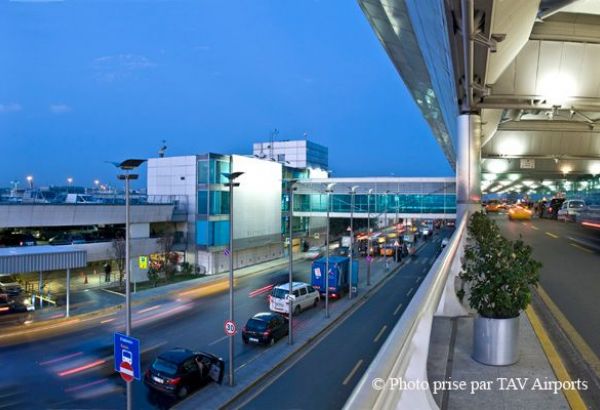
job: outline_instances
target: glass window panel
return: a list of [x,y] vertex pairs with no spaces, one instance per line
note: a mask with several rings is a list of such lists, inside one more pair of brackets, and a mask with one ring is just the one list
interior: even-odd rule
[[229,191],[210,191],[210,215],[220,215],[229,214]]
[[208,214],[208,192],[206,191],[198,191],[198,213],[204,215]]
[[209,162],[206,160],[200,160],[202,161],[198,161],[198,183],[201,184],[208,184],[209,178]]

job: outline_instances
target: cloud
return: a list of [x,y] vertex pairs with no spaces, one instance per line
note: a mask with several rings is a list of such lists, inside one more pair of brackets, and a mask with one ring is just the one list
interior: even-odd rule
[[22,106],[19,104],[14,102],[10,102],[10,103],[3,104],[5,103],[0,103],[0,113],[18,112],[22,110]]
[[51,104],[49,107],[50,111],[54,114],[63,114],[71,111],[71,107],[65,104]]
[[156,66],[154,62],[142,55],[130,54],[117,54],[119,55],[104,56],[94,59],[92,63],[92,68],[97,79],[101,81],[110,82],[125,79],[134,75],[135,72],[152,68]]

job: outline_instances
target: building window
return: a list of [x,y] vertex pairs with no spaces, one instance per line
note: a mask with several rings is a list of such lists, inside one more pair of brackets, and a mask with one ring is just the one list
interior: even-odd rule
[[209,161],[207,160],[201,160],[199,161],[198,162],[198,184],[208,184],[209,178]]
[[230,172],[230,164],[228,160],[222,160],[210,159],[210,184],[217,184],[224,183],[228,182],[226,178],[221,174]]
[[223,246],[229,244],[229,221],[196,221],[196,242],[198,245],[211,246]]
[[277,161],[280,162],[285,162],[285,154],[277,154]]
[[202,190],[204,191],[198,191],[198,214],[207,215],[208,213],[208,191]]
[[222,215],[229,214],[229,191],[210,191],[210,215]]

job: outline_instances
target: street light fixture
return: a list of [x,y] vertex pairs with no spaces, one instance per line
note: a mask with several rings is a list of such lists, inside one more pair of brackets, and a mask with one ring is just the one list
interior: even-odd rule
[[288,179],[289,199],[289,269],[289,277],[288,300],[289,329],[288,330],[288,344],[293,345],[293,300],[291,297],[292,293],[293,275],[293,202],[293,194],[297,180],[298,179]]
[[26,177],[26,179],[29,185],[30,189],[33,189],[33,176],[30,175]]
[[100,182],[98,179],[95,179],[94,182],[96,189],[97,192],[99,190],[99,186]]
[[329,247],[330,225],[330,195],[333,190],[335,183],[329,183],[326,188],[327,198],[327,217],[326,240],[326,261],[325,284],[325,317],[329,319]]
[[[222,173],[222,175],[229,181],[223,185],[229,188],[229,270],[229,321],[234,322],[234,303],[233,294],[234,289],[233,254],[233,188],[240,185],[240,184],[234,181],[245,172],[233,172],[231,173]],[[229,385],[234,386],[234,337],[230,335],[229,340]],[[230,169],[233,167],[230,161]]]
[[353,260],[354,246],[353,223],[353,218],[355,202],[355,195],[356,191],[360,186],[353,186],[350,188],[351,198],[351,206],[350,229],[350,265],[348,273],[349,279],[349,296],[348,294],[349,299],[352,299],[352,282]]
[[368,198],[367,209],[368,213],[367,232],[368,235],[367,240],[367,260],[368,258],[367,265],[367,286],[371,285],[370,279],[371,277],[371,267],[372,255],[370,255],[372,247],[371,246],[371,240],[372,238],[370,224],[370,201],[373,190],[372,188],[368,190]]
[[72,184],[73,180],[73,178],[72,177],[68,177],[67,180],[68,185],[67,192],[68,193],[70,192],[70,188]]
[[[112,164],[124,171],[124,173],[117,176],[118,180],[125,180],[125,205],[126,213],[125,222],[126,226],[125,239],[125,267],[126,287],[125,291],[126,295],[126,335],[130,337],[131,329],[131,317],[130,276],[130,196],[129,181],[138,179],[138,174],[131,174],[130,171],[138,167],[147,160],[143,159],[128,159],[120,163],[112,162]],[[132,410],[132,391],[131,382],[126,382],[127,402],[127,410]]]

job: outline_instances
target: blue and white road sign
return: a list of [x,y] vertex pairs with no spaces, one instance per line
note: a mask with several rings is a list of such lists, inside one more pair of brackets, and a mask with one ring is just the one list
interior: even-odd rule
[[229,256],[230,254],[230,250],[227,248],[225,248],[225,250],[223,252],[225,256]]
[[122,374],[122,375],[125,380],[132,379],[140,380],[141,376],[140,361],[140,344],[139,339],[124,335],[120,333],[114,333],[114,370]]

